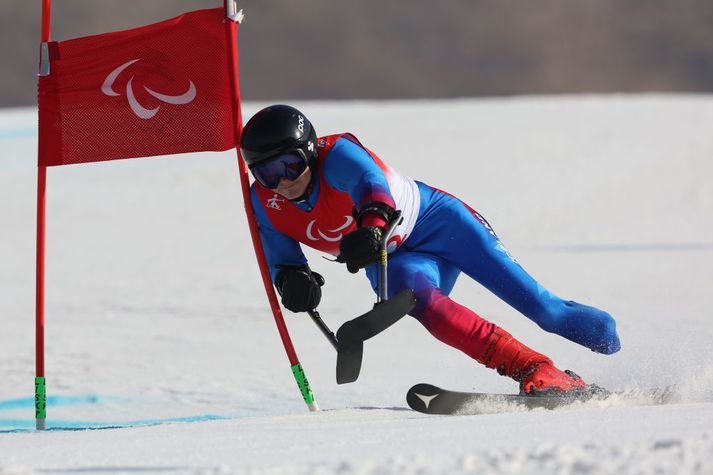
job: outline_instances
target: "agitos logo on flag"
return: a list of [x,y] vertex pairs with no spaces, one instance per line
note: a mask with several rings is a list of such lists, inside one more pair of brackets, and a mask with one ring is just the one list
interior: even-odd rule
[[236,103],[232,100],[226,29],[224,8],[190,12],[169,20],[130,30],[115,32],[48,44],[49,60],[49,75],[39,77],[40,165],[50,166],[199,151],[222,151],[236,146]]
[[[163,102],[171,104],[187,104],[193,101],[196,96],[196,89],[193,82],[189,80],[190,84],[188,90],[183,94],[172,96],[158,93],[144,86],[146,92]],[[126,93],[130,107],[137,116],[144,119],[148,119],[153,118],[158,111],[160,106],[150,109],[143,107],[138,101],[133,90],[132,80],[134,79],[132,75],[126,86]],[[113,84],[121,72],[128,67],[140,59],[135,59],[121,65],[110,73],[102,86],[102,92],[109,96],[118,96],[121,95],[112,89]]]

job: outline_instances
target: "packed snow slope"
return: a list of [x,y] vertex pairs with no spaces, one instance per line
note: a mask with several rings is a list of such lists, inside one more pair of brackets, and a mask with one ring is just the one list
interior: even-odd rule
[[[266,301],[246,223],[234,151],[49,168],[47,223],[47,337],[48,432],[33,432],[36,116],[33,110],[5,110],[0,117],[0,473],[475,473],[713,473],[713,147],[713,95],[650,96],[580,96],[402,102],[311,102],[297,103],[323,135],[349,130],[400,172],[455,194],[483,214],[521,264],[555,294],[608,310],[617,320],[623,347],[615,356],[598,355],[544,331],[464,276],[452,296],[586,379],[609,388],[643,388],[676,384],[680,403],[657,407],[613,401],[553,411],[514,412],[503,406],[481,416],[429,417],[406,409],[405,394],[410,385],[424,381],[459,390],[514,392],[517,385],[434,340],[415,320],[408,318],[367,344],[362,375],[354,385],[335,385],[333,350],[306,315],[285,314],[297,350],[323,412],[306,413]],[[374,298],[365,278],[308,251],[312,266],[327,278],[320,312],[332,328],[370,309]],[[243,108],[246,119],[265,104],[247,103]]]

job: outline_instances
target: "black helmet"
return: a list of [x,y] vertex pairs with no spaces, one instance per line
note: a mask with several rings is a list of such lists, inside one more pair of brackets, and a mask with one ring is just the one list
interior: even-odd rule
[[272,105],[257,112],[247,123],[243,128],[240,143],[241,153],[249,168],[253,168],[257,164],[271,159],[281,154],[292,152],[298,152],[306,161],[309,166],[313,165],[317,157],[316,138],[316,133],[309,120],[299,110],[287,105]]

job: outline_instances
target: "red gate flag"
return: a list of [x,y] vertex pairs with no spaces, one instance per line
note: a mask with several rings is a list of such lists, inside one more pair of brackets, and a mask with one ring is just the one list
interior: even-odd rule
[[228,41],[238,41],[226,34],[224,8],[190,12],[169,20],[129,30],[114,32],[48,44],[50,64],[49,75],[39,78],[39,166],[51,166],[200,151],[224,151],[237,145],[236,103],[231,92],[231,74]]

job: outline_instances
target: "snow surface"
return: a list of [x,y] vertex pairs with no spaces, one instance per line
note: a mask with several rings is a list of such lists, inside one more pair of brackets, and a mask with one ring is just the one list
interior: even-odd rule
[[[605,308],[616,317],[624,349],[614,356],[599,355],[545,332],[464,276],[452,296],[588,380],[610,388],[642,388],[678,384],[680,403],[654,407],[613,401],[550,411],[513,412],[504,407],[482,416],[429,417],[406,409],[405,394],[410,385],[424,381],[458,390],[515,391],[517,385],[436,341],[410,317],[367,344],[362,375],[355,385],[337,386],[334,380],[334,351],[306,316],[286,313],[287,325],[323,412],[309,414],[298,392],[265,299],[244,216],[234,151],[51,168],[48,172],[47,263],[47,336],[48,432],[33,431],[36,116],[33,110],[0,111],[0,470],[0,474],[51,473],[261,473],[278,474],[377,473],[713,473],[713,291],[713,95],[646,95],[642,96],[578,96],[397,102],[299,102],[322,134],[351,131],[399,171],[457,195],[485,215],[514,256],[549,289],[561,296]],[[332,328],[371,308],[373,297],[366,280],[308,251],[312,266],[327,277],[320,313]],[[246,118],[264,104],[248,103],[244,111]]]

